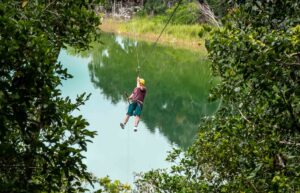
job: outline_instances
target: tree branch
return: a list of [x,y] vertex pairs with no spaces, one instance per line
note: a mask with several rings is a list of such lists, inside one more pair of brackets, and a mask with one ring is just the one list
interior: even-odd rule
[[244,115],[239,109],[238,110],[241,115],[248,123],[252,123],[249,119],[248,120],[246,116],[244,116]]
[[290,58],[294,56],[299,55],[300,57],[300,52],[294,52],[296,53],[286,54],[286,56]]
[[50,6],[56,2],[55,0],[53,1],[52,1],[44,8],[43,12],[45,12]]
[[300,146],[300,143],[298,143],[287,141],[283,140],[285,141],[281,141],[279,142],[280,144],[291,145]]
[[284,63],[285,65],[294,66],[300,66],[300,63]]

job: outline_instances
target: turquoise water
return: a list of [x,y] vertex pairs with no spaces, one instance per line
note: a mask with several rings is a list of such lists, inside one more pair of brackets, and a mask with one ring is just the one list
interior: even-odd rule
[[[186,148],[192,143],[195,136],[202,117],[213,114],[216,110],[218,103],[211,104],[207,102],[209,90],[216,82],[211,76],[208,63],[205,57],[199,53],[186,50],[160,46],[154,48],[152,44],[134,41],[120,36],[103,35],[100,43],[94,43],[92,49],[83,53],[77,54],[72,49],[62,50],[59,56],[59,60],[74,77],[63,82],[62,91],[63,96],[69,96],[74,100],[76,96],[84,92],[92,94],[89,101],[76,113],[84,116],[90,124],[89,129],[97,131],[98,134],[88,146],[88,150],[85,154],[88,168],[97,177],[109,176],[113,179],[118,179],[124,182],[132,183],[134,179],[134,174],[152,169],[169,167],[169,163],[165,161],[167,153],[174,146]],[[133,117],[123,131],[118,124],[123,120],[126,113],[128,104],[124,97],[125,93],[130,94],[136,84],[137,67],[140,67],[140,75],[145,79],[148,92],[145,101],[143,113],[138,132],[133,132]]]

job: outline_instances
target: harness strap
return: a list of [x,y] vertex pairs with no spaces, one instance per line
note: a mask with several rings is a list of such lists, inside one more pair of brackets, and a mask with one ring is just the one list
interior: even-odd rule
[[132,100],[133,102],[137,102],[139,104],[143,105],[143,102],[139,100]]

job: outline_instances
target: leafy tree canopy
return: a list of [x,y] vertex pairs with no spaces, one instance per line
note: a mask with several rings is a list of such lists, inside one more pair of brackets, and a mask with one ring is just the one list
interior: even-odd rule
[[50,1],[5,0],[0,2],[0,59],[0,161],[0,192],[76,192],[83,192],[82,180],[92,181],[92,177],[87,171],[86,166],[83,162],[82,151],[85,151],[89,140],[96,133],[85,129],[88,124],[81,116],[70,115],[89,97],[81,94],[73,104],[69,98],[62,98],[58,87],[61,83],[61,79],[65,79],[71,77],[61,65],[56,62],[60,49],[67,44],[82,49],[87,48],[95,33],[99,24],[99,19],[92,10],[93,6],[90,1],[72,0]]

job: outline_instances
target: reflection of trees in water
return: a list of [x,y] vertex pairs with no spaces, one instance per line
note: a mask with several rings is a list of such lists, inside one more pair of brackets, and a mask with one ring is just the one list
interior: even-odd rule
[[146,81],[146,85],[148,92],[145,100],[145,104],[142,119],[150,131],[154,131],[156,127],[171,141],[182,147],[186,147],[190,144],[197,131],[197,126],[203,116],[212,114],[217,109],[217,104],[208,104],[207,100],[208,92],[212,85],[211,78],[207,61],[197,53],[191,52],[187,50],[177,50],[170,48],[157,46],[152,52],[153,46],[144,42],[134,43],[132,40],[116,38],[110,35],[104,35],[102,40],[105,45],[95,44],[92,51],[93,59],[89,66],[91,80],[95,86],[100,88],[104,96],[115,104],[123,98],[125,92],[130,93],[135,85],[137,61],[146,61],[141,66],[142,76]]

